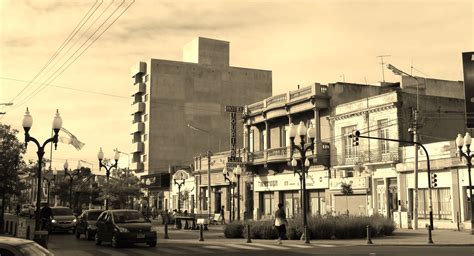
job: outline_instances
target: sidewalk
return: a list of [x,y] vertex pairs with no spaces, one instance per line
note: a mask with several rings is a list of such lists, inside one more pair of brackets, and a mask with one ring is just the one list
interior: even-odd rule
[[[414,230],[408,229],[397,229],[392,236],[372,238],[372,245],[367,245],[367,238],[357,239],[325,240],[310,240],[311,244],[323,246],[404,246],[408,245],[413,246],[428,246],[428,231],[425,229]],[[204,242],[199,242],[199,230],[177,230],[170,226],[168,232],[170,239],[163,239],[164,235],[164,229],[161,224],[158,234],[159,242],[164,243],[173,243],[177,242],[184,243],[207,243],[211,244],[228,243],[239,244],[246,243],[247,239],[226,239],[223,233],[224,225],[209,225],[209,231],[204,231]],[[470,235],[470,230],[459,231],[440,229],[432,232],[433,246],[474,246],[474,235]],[[275,240],[252,239],[252,243],[270,244],[274,244]],[[295,244],[302,244],[304,241],[296,240],[285,240],[284,243]]]

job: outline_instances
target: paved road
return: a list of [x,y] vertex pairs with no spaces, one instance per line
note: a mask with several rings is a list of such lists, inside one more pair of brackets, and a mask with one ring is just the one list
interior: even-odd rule
[[65,256],[80,255],[114,256],[131,255],[135,256],[156,255],[164,256],[169,255],[191,255],[195,256],[206,255],[224,255],[228,256],[265,255],[271,252],[271,256],[290,255],[367,255],[371,256],[384,255],[401,255],[405,256],[414,255],[452,255],[461,256],[463,255],[474,256],[474,246],[449,246],[445,247],[437,246],[349,246],[322,244],[317,244],[313,243],[308,245],[287,242],[282,245],[270,243],[259,243],[256,239],[252,244],[247,244],[240,241],[230,240],[225,240],[218,242],[200,242],[195,240],[160,240],[156,248],[150,248],[145,245],[137,245],[132,247],[120,248],[113,248],[107,243],[100,246],[96,246],[93,241],[77,240],[72,234],[55,234],[50,237],[49,249],[57,255]]

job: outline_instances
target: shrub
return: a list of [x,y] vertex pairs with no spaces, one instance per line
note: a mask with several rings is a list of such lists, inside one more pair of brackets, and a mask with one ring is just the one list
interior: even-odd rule
[[[369,216],[350,216],[346,215],[338,216],[324,215],[326,216],[308,216],[308,231],[311,239],[329,239],[334,238],[341,239],[366,238],[366,226],[370,226],[372,237],[381,236],[392,235],[395,228],[395,223],[391,220],[379,215]],[[252,239],[274,239],[278,236],[277,232],[273,227],[273,220],[260,220],[258,221],[250,221],[247,223],[251,225],[250,234]],[[238,238],[247,237],[247,225],[242,222],[232,222],[226,226],[224,233],[227,238]],[[288,239],[300,239],[303,234],[304,230],[302,217],[299,216],[293,219],[289,219],[289,224],[287,228],[287,235]]]
[[226,224],[225,228],[224,229],[224,234],[226,238],[243,238],[243,234],[244,226],[242,222],[238,221],[236,221]]

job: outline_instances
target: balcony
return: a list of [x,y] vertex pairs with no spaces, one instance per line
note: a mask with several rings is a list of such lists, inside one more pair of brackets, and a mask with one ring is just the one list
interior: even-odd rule
[[144,163],[142,162],[134,162],[136,163],[131,163],[130,166],[130,170],[135,171],[143,171],[144,169]]
[[390,162],[388,163],[398,162],[399,160],[399,154],[398,150],[389,150],[391,151],[383,152],[383,153],[379,151],[375,152],[371,152],[370,157],[370,162]]
[[130,128],[130,133],[132,134],[136,133],[140,133],[144,132],[145,128],[145,124],[142,122],[138,122],[133,124],[132,125]]
[[347,177],[345,178],[331,178],[330,180],[329,189],[333,191],[342,191],[341,184],[351,184],[352,189],[355,190],[363,190],[368,191],[370,188],[370,178],[368,177]]
[[278,148],[267,149],[266,154],[267,156],[266,161],[270,162],[271,161],[286,161],[289,157],[288,152],[289,154],[289,147],[282,147]]
[[134,115],[136,113],[144,113],[145,111],[145,103],[141,102],[139,102],[132,105],[132,113],[130,114]]
[[139,152],[144,152],[144,143],[142,142],[138,142],[134,144],[134,147],[132,153]]
[[144,83],[140,83],[136,84],[136,85],[132,87],[131,96],[133,96],[139,93],[142,94],[146,93],[146,84]]
[[359,154],[351,155],[338,156],[337,159],[338,165],[355,165],[364,163],[369,161],[369,159],[366,154],[360,153]]
[[280,94],[266,99],[266,106],[267,108],[275,105],[282,106],[286,103],[286,98],[287,94]]

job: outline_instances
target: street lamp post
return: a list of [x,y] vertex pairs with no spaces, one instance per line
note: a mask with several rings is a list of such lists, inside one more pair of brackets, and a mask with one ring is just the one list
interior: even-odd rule
[[51,182],[54,181],[55,181],[56,176],[56,172],[55,174],[54,170],[51,177],[46,177],[46,175],[42,178],[46,181],[47,185],[47,201],[49,205],[50,202],[50,194]]
[[[302,183],[303,213],[304,231],[305,243],[309,243],[309,236],[307,222],[307,209],[306,180],[306,176],[309,171],[305,169],[307,164],[309,168],[309,162],[306,156],[306,152],[310,149],[314,155],[314,142],[316,134],[315,128],[310,124],[308,129],[301,120],[297,128],[292,124],[290,124],[290,130],[291,152],[291,157],[295,149],[300,153],[301,159],[301,167]],[[300,146],[296,145],[294,141],[297,134],[300,138]],[[310,142],[310,145],[305,145],[305,142]]]
[[[470,209],[471,217],[470,215],[471,223],[471,235],[474,235],[474,201],[472,189],[472,180],[471,176],[472,158],[470,147],[472,140],[472,139],[471,135],[467,132],[463,139],[462,134],[458,134],[457,138],[456,139],[456,144],[459,150],[460,157],[461,161],[463,157],[467,160],[468,174],[469,188],[470,202]],[[466,151],[464,153],[462,149],[463,145],[467,146],[466,147]]]
[[68,170],[69,165],[67,159],[66,162],[64,164],[64,169],[65,175],[67,175],[69,179],[69,207],[73,210],[72,197],[73,181],[74,177],[78,177],[80,172],[80,164],[78,164],[78,167],[75,172],[71,173]]
[[185,183],[185,179],[184,178],[182,179],[174,179],[174,184],[178,186],[178,213],[180,212],[181,200],[181,195],[180,190],[181,192],[181,185],[182,187]]
[[[104,153],[102,152],[102,148],[100,148],[100,150],[98,154],[99,166],[99,172],[103,166],[106,170],[106,181],[108,186],[109,184],[110,170],[113,168],[118,168],[118,162],[120,155],[120,154],[116,148],[114,156],[115,163],[111,165],[104,164],[102,161],[104,158]],[[109,205],[109,201],[107,196],[106,201],[106,210],[108,210]]]
[[242,173],[242,168],[239,166],[237,166],[234,171],[234,173],[237,178],[237,220],[240,220],[240,177]]
[[[224,167],[223,172],[223,174],[225,181],[229,183],[229,185],[228,189],[230,194],[231,194],[231,198],[233,199],[233,188],[232,190],[233,183],[232,178],[229,178],[231,174],[230,173],[227,168],[228,167]],[[233,205],[233,200],[231,205],[230,203],[229,216],[229,221],[232,221]]]
[[[23,119],[22,125],[24,129],[25,133],[25,148],[31,140],[38,148],[37,154],[38,158],[38,172],[37,179],[38,177],[37,192],[36,208],[35,225],[35,231],[40,231],[40,214],[41,204],[42,178],[41,172],[43,161],[44,152],[45,147],[48,143],[52,143],[55,145],[55,149],[57,149],[58,137],[59,132],[62,126],[62,120],[57,109],[53,122],[52,126],[54,133],[53,137],[47,139],[41,146],[38,140],[31,136],[30,136],[29,132],[31,128],[33,123],[33,119],[29,112],[28,107]],[[35,241],[43,245],[46,245],[46,241],[39,237],[35,237]]]

